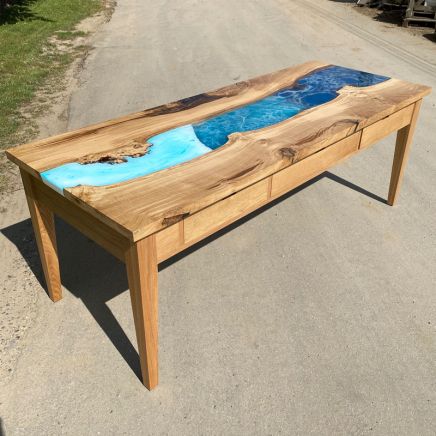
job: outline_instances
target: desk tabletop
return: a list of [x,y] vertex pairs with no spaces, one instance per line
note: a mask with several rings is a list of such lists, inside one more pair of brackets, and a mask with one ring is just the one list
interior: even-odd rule
[[237,192],[420,100],[431,91],[429,87],[314,61],[231,85],[220,89],[42,140],[12,148],[7,151],[9,159],[80,207],[134,241],[141,239]]

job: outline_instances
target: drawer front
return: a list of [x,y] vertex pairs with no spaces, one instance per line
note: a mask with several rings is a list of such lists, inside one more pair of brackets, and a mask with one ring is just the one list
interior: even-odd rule
[[392,133],[408,125],[411,121],[412,115],[413,115],[414,105],[410,105],[384,119],[377,122],[363,129],[361,144],[361,148],[365,148],[382,139]]
[[182,241],[180,229],[180,223],[176,223],[160,231],[156,235],[156,240],[157,254],[158,262],[162,262],[178,252],[182,244]]
[[184,233],[185,243],[189,244],[201,239],[227,225],[233,222],[237,219],[256,209],[267,202],[269,183],[267,178],[249,187],[189,217],[184,220]]
[[327,169],[353,153],[358,151],[361,133],[358,132],[308,157],[285,169],[280,171],[272,176],[272,183],[271,196],[275,197],[291,190],[322,173]]

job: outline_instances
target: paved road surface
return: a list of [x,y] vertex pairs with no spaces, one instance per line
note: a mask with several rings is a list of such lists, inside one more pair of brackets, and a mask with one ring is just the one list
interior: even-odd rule
[[[434,95],[425,102],[399,204],[391,209],[379,199],[386,196],[393,149],[392,138],[353,158],[282,201],[194,251],[161,268],[160,277],[160,385],[152,394],[138,381],[134,331],[123,265],[67,226],[59,222],[59,243],[65,298],[55,305],[50,303],[32,273],[42,276],[37,259],[28,247],[31,233],[22,191],[15,192],[6,206],[2,244],[14,301],[32,320],[24,338],[17,338],[23,351],[0,390],[0,415],[6,435],[110,434],[185,435],[201,434],[392,435],[434,435],[436,426],[436,348],[435,201],[436,197],[435,100]],[[69,129],[195,94],[307,60],[318,59],[436,86],[435,43],[371,21],[341,4],[324,0],[214,0],[119,0],[113,18],[98,35],[70,105]],[[21,295],[25,281],[33,291]]]

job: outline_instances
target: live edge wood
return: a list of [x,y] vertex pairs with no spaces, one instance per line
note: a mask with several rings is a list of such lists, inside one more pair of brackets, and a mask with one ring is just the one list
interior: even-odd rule
[[[67,199],[132,241],[138,241],[243,189],[353,134],[379,122],[422,99],[431,90],[427,86],[391,79],[376,85],[362,88],[344,87],[333,101],[303,112],[278,124],[257,131],[231,134],[227,144],[196,159],[159,172],[118,184],[103,187],[83,186],[65,189],[64,194]],[[150,137],[165,130],[204,119],[251,102],[292,84],[301,77],[326,66],[324,62],[313,61],[177,102],[83,129],[9,150],[8,157],[38,179],[42,171],[71,161],[81,161],[88,156],[117,154],[120,148],[131,147],[132,141],[143,143]],[[384,120],[388,128],[392,123]]]
[[398,132],[387,204],[393,204],[397,198],[422,99],[431,88],[394,79],[366,88],[343,87],[336,100],[304,112],[279,124],[255,131],[230,135],[228,143],[218,149],[192,161],[140,178],[114,185],[102,187],[83,186],[64,190],[62,195],[43,183],[40,177],[41,171],[72,161],[94,161],[102,157],[116,160],[137,143],[144,144],[150,136],[174,127],[194,122],[253,101],[294,83],[299,78],[328,64],[317,62],[308,63],[177,102],[9,150],[8,157],[19,165],[50,297],[55,301],[62,298],[53,214],[57,214],[118,258],[126,263],[143,382],[150,390],[158,384],[158,307],[157,270],[158,264],[242,217],[306,182],[336,164],[394,132]]

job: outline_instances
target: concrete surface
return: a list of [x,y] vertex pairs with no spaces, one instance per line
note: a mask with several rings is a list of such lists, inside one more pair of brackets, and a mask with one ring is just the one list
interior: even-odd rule
[[[0,422],[6,435],[110,434],[171,435],[213,434],[378,435],[435,435],[436,423],[436,298],[435,199],[436,152],[434,147],[435,95],[425,101],[399,204],[391,209],[380,200],[386,196],[393,149],[392,138],[362,153],[213,240],[161,267],[160,277],[160,386],[150,394],[140,383],[132,317],[124,266],[73,230],[59,221],[59,244],[65,299],[53,305],[40,286],[41,270],[34,248],[23,192],[19,190],[2,200],[1,229],[3,294],[3,333],[8,345],[3,355],[19,353],[17,364],[10,364],[0,385]],[[220,0],[216,1],[120,0],[112,19],[98,35],[70,105],[69,129],[173,100],[310,59],[318,59],[436,86],[435,44],[380,25],[329,0]],[[391,40],[398,40],[401,49],[392,46]],[[9,337],[16,328],[18,337]]]

